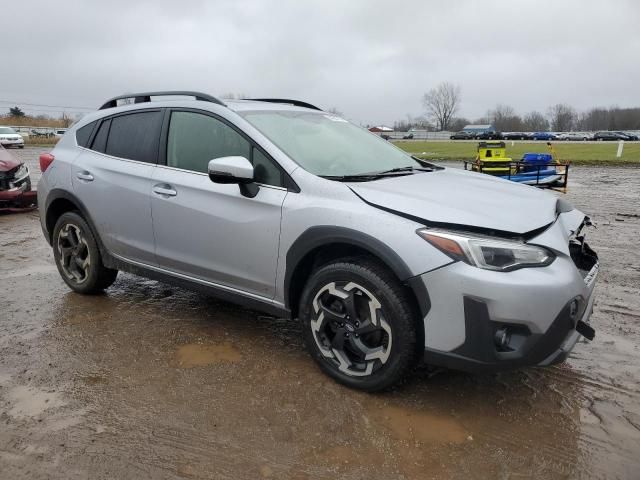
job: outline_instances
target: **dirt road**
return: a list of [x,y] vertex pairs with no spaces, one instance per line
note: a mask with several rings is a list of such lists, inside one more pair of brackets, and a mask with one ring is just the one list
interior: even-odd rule
[[[60,279],[34,213],[0,216],[0,478],[129,479],[160,478],[283,479],[562,478],[640,478],[640,169],[576,167],[566,199],[593,216],[599,227],[589,232],[590,244],[601,254],[602,270],[593,322],[598,334],[593,343],[579,343],[567,363],[557,367],[478,376],[447,372],[431,375],[424,369],[398,390],[373,396],[340,387],[321,373],[304,351],[296,322],[271,318],[177,288],[123,274],[104,296],[86,297],[71,293]],[[35,161],[36,149],[16,153]]]

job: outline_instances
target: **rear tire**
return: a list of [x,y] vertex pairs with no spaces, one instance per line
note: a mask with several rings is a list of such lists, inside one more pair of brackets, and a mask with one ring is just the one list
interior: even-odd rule
[[320,268],[310,276],[301,295],[299,310],[306,347],[323,372],[345,386],[370,392],[384,390],[399,382],[417,363],[419,351],[417,328],[417,314],[409,295],[391,272],[373,260],[366,257],[339,260]]
[[67,212],[62,215],[55,224],[52,241],[55,263],[62,278],[69,287],[76,292],[84,294],[93,294],[98,293],[109,287],[116,279],[119,270],[104,267],[98,246],[91,229],[85,220],[77,212]]

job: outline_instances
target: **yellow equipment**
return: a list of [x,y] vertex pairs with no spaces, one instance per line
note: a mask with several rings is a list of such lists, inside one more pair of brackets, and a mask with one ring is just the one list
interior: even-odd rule
[[508,175],[511,170],[511,165],[512,159],[506,156],[506,147],[504,142],[481,142],[478,144],[476,160],[472,168],[473,171],[481,171],[488,174],[495,175]]

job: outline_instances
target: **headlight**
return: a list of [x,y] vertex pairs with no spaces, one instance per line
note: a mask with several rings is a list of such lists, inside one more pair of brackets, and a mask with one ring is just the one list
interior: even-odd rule
[[22,164],[15,173],[14,176],[15,179],[19,179],[29,174],[28,169],[26,165],[24,164]]
[[497,271],[509,271],[526,267],[539,267],[549,265],[555,259],[555,255],[545,248],[526,244],[519,241],[505,240],[486,237],[467,235],[440,230],[428,229],[420,229],[415,232],[424,239],[455,260],[463,261],[479,268]]

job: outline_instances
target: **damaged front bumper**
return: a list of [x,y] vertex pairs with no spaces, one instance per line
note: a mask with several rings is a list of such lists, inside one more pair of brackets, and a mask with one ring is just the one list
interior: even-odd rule
[[429,312],[424,318],[425,334],[425,362],[432,365],[467,371],[502,371],[526,366],[549,365],[564,361],[580,337],[593,339],[595,333],[589,324],[594,302],[594,291],[599,269],[597,254],[586,245],[581,230],[588,221],[581,213],[579,220],[575,212],[564,214],[544,233],[529,242],[553,248],[557,256],[554,262],[543,268],[525,268],[510,272],[492,272],[457,262],[417,277],[428,291],[431,304]]
[[19,168],[6,172],[0,172],[0,212],[14,212],[35,209],[37,204],[37,192],[32,190],[29,170],[27,166],[23,164]]

